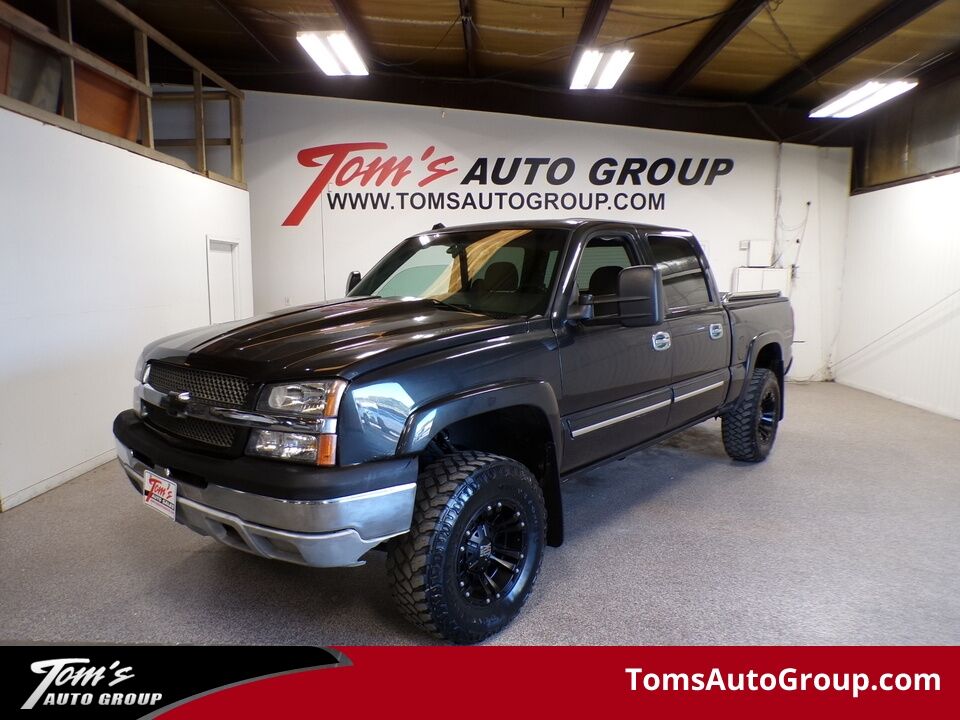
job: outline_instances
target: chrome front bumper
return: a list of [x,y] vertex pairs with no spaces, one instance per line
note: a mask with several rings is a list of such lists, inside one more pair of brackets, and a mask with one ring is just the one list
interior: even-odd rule
[[[411,483],[327,500],[296,501],[273,498],[210,484],[202,488],[178,480],[174,472],[167,477],[177,483],[176,521],[199,533],[209,536],[229,546],[265,557],[318,567],[362,565],[361,556],[381,542],[409,531],[417,484]],[[126,445],[117,441],[117,450],[120,463],[131,482],[141,494],[146,469],[166,477],[165,469],[148,467],[137,459]]]

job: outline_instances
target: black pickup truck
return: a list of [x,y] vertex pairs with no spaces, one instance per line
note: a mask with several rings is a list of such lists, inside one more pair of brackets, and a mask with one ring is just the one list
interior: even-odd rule
[[783,412],[784,377],[791,363],[793,316],[788,300],[774,293],[720,295],[699,244],[687,231],[620,222],[573,219],[437,228],[403,241],[363,277],[351,272],[345,298],[177,334],[146,346],[137,366],[134,408],[118,415],[113,425],[122,467],[145,504],[204,535],[257,555],[320,567],[355,565],[373,547],[384,549],[397,603],[404,615],[420,627],[453,642],[478,642],[505,627],[522,608],[538,576],[545,545],[559,546],[564,538],[560,480],[627,454],[711,418],[721,417],[724,446],[735,461],[763,461],[773,444]]

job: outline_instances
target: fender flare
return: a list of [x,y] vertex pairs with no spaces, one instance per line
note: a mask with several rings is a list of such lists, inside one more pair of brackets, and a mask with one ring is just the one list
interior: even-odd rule
[[407,419],[397,444],[396,455],[417,455],[423,452],[436,434],[456,422],[489,412],[514,407],[531,407],[543,413],[547,420],[550,436],[547,449],[547,475],[542,478],[544,497],[548,515],[547,542],[552,546],[560,546],[563,536],[563,520],[560,487],[558,449],[563,438],[560,414],[556,396],[550,384],[541,380],[520,380],[513,382],[487,385],[468,389],[433,400],[414,410]]
[[436,399],[414,410],[407,419],[397,445],[397,455],[417,454],[425,449],[436,433],[455,422],[488,412],[518,406],[531,406],[543,412],[547,419],[554,444],[562,436],[559,410],[556,398],[550,385],[544,381],[522,381],[488,385],[460,391],[451,395]]
[[[781,384],[781,392],[785,382],[786,368],[782,366],[782,360],[784,353],[784,341],[783,334],[775,329],[758,334],[752,338],[748,347],[747,359],[744,365],[744,379],[737,398],[730,404],[735,405],[741,402],[748,389],[748,379],[754,371],[758,357],[762,348],[770,344],[775,344],[779,346],[781,354],[781,367],[775,369]],[[784,412],[783,402],[781,400],[781,420]]]

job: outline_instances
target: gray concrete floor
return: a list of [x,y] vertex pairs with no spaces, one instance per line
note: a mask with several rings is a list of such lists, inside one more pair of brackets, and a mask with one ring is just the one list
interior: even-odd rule
[[[565,484],[567,540],[561,549],[547,549],[538,586],[520,618],[491,642],[513,644],[958,644],[960,635],[960,423],[836,384],[790,385],[787,416],[771,458],[759,465],[734,464],[723,454],[719,422],[708,423],[649,450]],[[114,461],[0,516],[0,639],[186,643],[424,644],[432,641],[405,624],[393,609],[380,552],[362,568],[318,570],[259,559],[196,535],[142,506]]]

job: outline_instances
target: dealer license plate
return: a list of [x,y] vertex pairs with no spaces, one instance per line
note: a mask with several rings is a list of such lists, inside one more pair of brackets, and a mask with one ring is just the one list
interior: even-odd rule
[[176,516],[177,484],[148,470],[144,474],[143,498],[145,504],[163,514],[174,521]]

